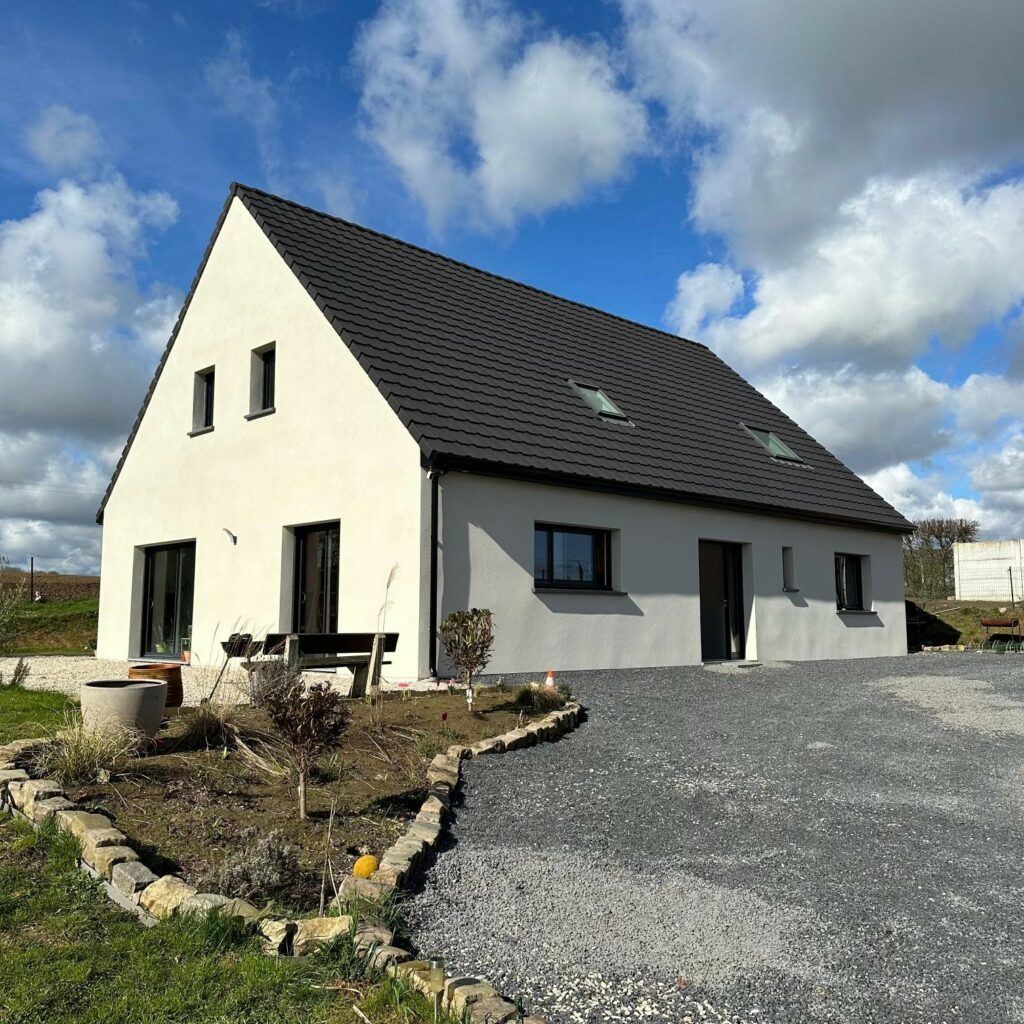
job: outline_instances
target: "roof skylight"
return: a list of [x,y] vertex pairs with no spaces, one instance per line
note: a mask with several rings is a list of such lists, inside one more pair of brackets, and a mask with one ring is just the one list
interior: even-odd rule
[[601,388],[569,381],[590,407],[599,415],[603,417],[628,421],[629,417],[623,413]]
[[773,432],[769,430],[750,426],[746,424],[741,425],[766,448],[774,458],[789,461],[800,462],[804,461],[792,449]]

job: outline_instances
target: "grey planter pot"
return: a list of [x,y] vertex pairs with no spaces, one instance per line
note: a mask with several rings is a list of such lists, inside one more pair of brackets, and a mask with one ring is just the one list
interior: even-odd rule
[[148,739],[156,736],[163,718],[167,692],[167,682],[151,680],[120,679],[116,680],[100,680],[83,683],[81,690],[81,709],[83,722],[88,728],[97,730],[118,729],[143,733]]

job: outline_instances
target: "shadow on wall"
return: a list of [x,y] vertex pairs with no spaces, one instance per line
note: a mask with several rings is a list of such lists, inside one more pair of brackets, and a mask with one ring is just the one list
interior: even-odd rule
[[575,593],[571,591],[538,591],[534,595],[550,612],[575,615],[588,614],[642,616],[644,611],[626,594],[618,593]]
[[918,651],[924,646],[940,646],[948,644],[957,644],[960,640],[961,635],[959,630],[908,599],[905,601],[906,613],[908,650]]

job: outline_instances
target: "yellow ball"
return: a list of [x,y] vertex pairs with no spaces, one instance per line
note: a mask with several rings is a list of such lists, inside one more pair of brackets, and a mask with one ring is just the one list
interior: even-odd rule
[[379,864],[378,860],[375,856],[369,855],[365,855],[358,858],[355,863],[353,869],[353,873],[355,877],[363,879],[369,879],[378,868]]

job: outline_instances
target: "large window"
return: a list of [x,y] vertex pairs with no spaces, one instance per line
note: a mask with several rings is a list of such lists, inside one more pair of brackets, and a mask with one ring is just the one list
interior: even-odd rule
[[271,344],[253,351],[251,358],[250,403],[249,418],[273,412],[275,407],[276,346]]
[[836,553],[835,559],[836,601],[838,611],[862,611],[865,607],[864,599],[863,556],[840,553]]
[[195,373],[194,384],[194,393],[192,433],[201,433],[212,429],[214,421],[215,368],[211,367]]
[[610,531],[543,524],[537,524],[535,528],[534,579],[536,588],[569,589],[611,589],[610,556]]
[[295,528],[295,574],[293,616],[294,630],[298,633],[333,633],[338,631],[339,560],[340,524],[335,522]]
[[147,548],[145,554],[144,593],[141,655],[145,657],[179,658],[184,649],[190,649],[194,587],[195,543],[186,543]]

